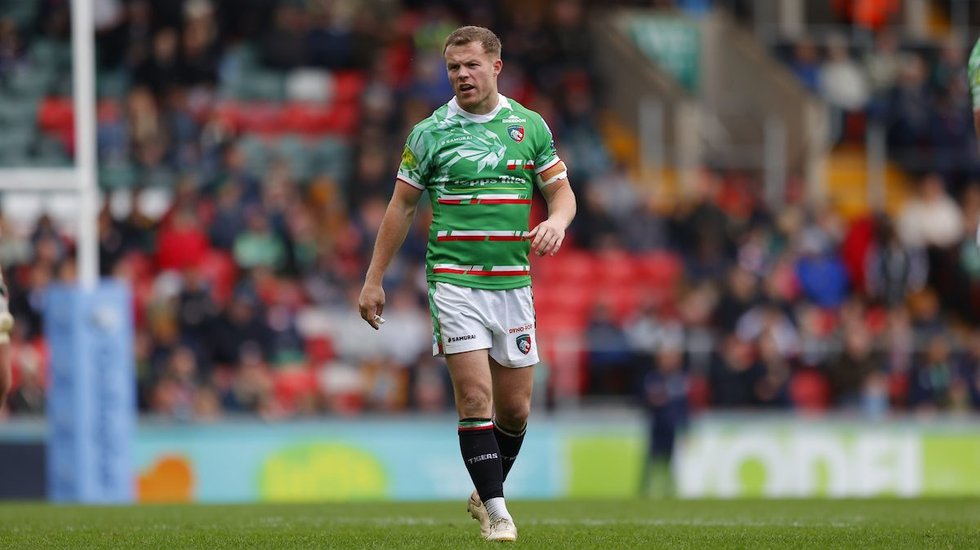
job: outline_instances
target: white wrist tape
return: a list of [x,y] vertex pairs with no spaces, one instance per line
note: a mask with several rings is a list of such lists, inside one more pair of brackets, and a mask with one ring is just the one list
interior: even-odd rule
[[542,182],[541,185],[546,186],[556,182],[557,181],[567,178],[567,171],[564,170],[559,173],[555,175],[547,180]]

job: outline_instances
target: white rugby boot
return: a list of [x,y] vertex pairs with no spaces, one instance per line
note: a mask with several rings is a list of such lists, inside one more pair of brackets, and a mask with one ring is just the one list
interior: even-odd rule
[[468,510],[472,518],[479,522],[481,534],[485,539],[489,537],[490,531],[490,522],[489,515],[478,493],[475,489],[470,496],[468,502]]
[[514,542],[517,538],[517,530],[516,526],[512,520],[508,518],[498,518],[489,522],[489,534],[485,536],[486,541],[507,542]]

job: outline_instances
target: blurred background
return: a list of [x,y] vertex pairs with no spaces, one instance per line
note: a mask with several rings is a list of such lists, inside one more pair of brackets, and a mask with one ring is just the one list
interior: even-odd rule
[[[92,0],[95,19],[100,272],[131,287],[138,428],[133,434],[133,499],[226,501],[373,498],[454,498],[469,493],[455,444],[451,388],[443,360],[432,358],[423,261],[430,212],[424,199],[411,232],[385,279],[387,324],[376,334],[360,320],[355,305],[406,135],[413,125],[451,97],[440,49],[446,35],[462,23],[488,26],[504,43],[500,92],[541,113],[553,130],[579,201],[579,212],[560,255],[532,261],[540,350],[532,428],[507,490],[515,496],[835,496],[980,494],[980,431],[973,416],[980,407],[980,252],[975,241],[980,205],[980,165],[965,68],[980,20],[980,4],[966,0],[672,0],[653,1],[511,0]],[[0,497],[45,498],[45,415],[50,359],[43,312],[49,287],[76,281],[77,204],[73,195],[17,189],[2,193],[0,259],[12,297],[14,388],[0,416]],[[70,1],[0,0],[0,167],[45,169],[72,166],[75,152]],[[543,201],[535,201],[532,218],[544,218]]]

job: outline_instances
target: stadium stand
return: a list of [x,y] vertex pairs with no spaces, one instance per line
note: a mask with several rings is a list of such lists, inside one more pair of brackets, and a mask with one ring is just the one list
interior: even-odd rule
[[[635,138],[608,124],[600,103],[604,85],[589,68],[585,3],[571,0],[516,2],[296,2],[273,0],[106,0],[98,35],[98,119],[100,184],[127,209],[107,200],[100,217],[101,273],[128,280],[134,288],[140,411],[188,421],[244,412],[269,418],[407,410],[447,410],[451,405],[447,375],[429,355],[425,293],[418,276],[427,231],[424,208],[386,281],[391,317],[416,328],[378,354],[344,338],[344,323],[359,322],[352,307],[391,186],[404,137],[412,125],[450,97],[438,52],[442,37],[464,20],[501,29],[506,64],[501,92],[545,114],[569,165],[580,207],[567,248],[555,257],[533,260],[539,338],[549,376],[548,405],[561,405],[562,397],[633,402],[660,349],[684,348],[692,406],[702,408],[782,408],[817,413],[831,409],[874,413],[883,398],[890,409],[980,409],[980,328],[980,295],[980,253],[970,242],[980,210],[975,141],[954,152],[947,145],[972,133],[957,61],[967,45],[925,46],[940,59],[931,75],[889,69],[887,35],[862,51],[827,42],[827,55],[808,40],[776,45],[773,53],[825,100],[835,102],[832,62],[873,82],[867,97],[846,106],[838,127],[845,152],[867,120],[884,120],[899,167],[914,171],[919,188],[888,214],[846,211],[796,200],[776,211],[762,200],[758,175],[719,167],[701,169],[694,193],[666,205],[646,195],[636,166],[625,165],[616,151],[635,149]],[[69,165],[73,147],[66,3],[0,1],[0,166]],[[47,284],[74,278],[72,239],[46,216],[23,234],[4,226],[0,255],[12,291],[11,310],[18,320],[11,415],[41,413],[46,356],[40,310]],[[915,145],[954,155],[931,166],[904,165],[900,141],[917,116],[926,117]],[[916,220],[951,217],[960,222],[944,235],[928,231]],[[149,194],[163,190],[165,212],[148,212]],[[910,95],[922,94],[928,113],[916,113]]]

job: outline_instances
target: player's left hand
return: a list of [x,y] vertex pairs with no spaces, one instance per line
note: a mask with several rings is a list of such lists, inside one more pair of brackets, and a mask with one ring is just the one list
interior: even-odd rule
[[565,234],[565,230],[561,223],[549,219],[542,222],[527,234],[527,239],[532,239],[531,246],[534,251],[540,256],[547,254],[553,255],[558,252],[562,244]]

